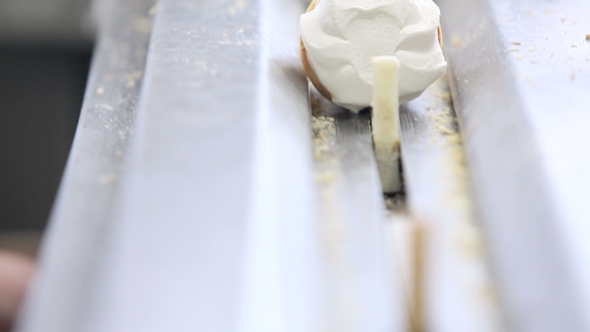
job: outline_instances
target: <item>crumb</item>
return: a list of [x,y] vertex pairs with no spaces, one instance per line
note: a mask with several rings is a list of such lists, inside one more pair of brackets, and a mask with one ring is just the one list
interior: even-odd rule
[[537,49],[536,45],[534,45],[528,50],[531,52],[535,52]]
[[447,135],[451,135],[455,134],[455,132],[442,125],[438,125],[437,127],[442,134]]
[[336,181],[338,177],[336,172],[326,172],[322,173],[317,173],[315,177],[316,182],[322,184],[328,184],[332,183]]
[[139,17],[134,17],[132,20],[132,24],[134,29],[138,32],[144,34],[148,34],[151,32],[152,28],[152,20],[151,18]]
[[157,14],[159,10],[159,5],[154,5],[149,11],[149,15],[153,16]]
[[246,0],[235,0],[235,1],[234,5],[230,6],[228,9],[229,14],[233,17],[242,12],[246,9],[246,4],[247,6]]
[[96,93],[100,95],[104,94],[105,90],[104,92],[104,88],[100,87],[101,88],[98,88],[96,92],[98,92]]
[[452,133],[454,134],[448,135],[448,142],[451,144],[455,145],[462,144],[462,139],[460,135],[461,134],[456,133]]
[[[451,94],[448,92],[441,92],[437,94],[437,97],[441,98],[444,101],[448,103],[451,102]],[[430,108],[426,110],[429,111],[433,111]]]
[[573,69],[572,68],[571,79],[573,81],[575,81],[577,77],[577,74],[575,70]]
[[518,46],[522,44],[521,42],[514,41],[510,43],[513,45],[517,45]]
[[585,37],[586,41],[590,41],[590,33],[589,33],[588,34],[587,33]]
[[103,175],[98,178],[98,182],[103,185],[111,184],[117,182],[118,178],[117,174],[112,173],[108,173]]
[[538,64],[538,62],[534,60],[531,60],[530,63],[533,64]]

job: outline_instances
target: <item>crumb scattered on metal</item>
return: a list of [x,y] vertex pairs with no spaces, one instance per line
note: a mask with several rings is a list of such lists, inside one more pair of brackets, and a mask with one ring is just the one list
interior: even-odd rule
[[126,87],[131,88],[135,87],[137,83],[137,81],[141,80],[143,77],[143,71],[134,71],[125,75],[126,85]]
[[[316,181],[321,184],[328,184],[337,180],[338,176],[337,158],[334,154],[334,150],[336,135],[336,131],[334,119],[329,117],[320,116],[312,118],[313,146],[314,156],[317,162],[315,176]],[[312,106],[314,104],[312,98]]]
[[532,86],[536,86],[536,81],[532,76],[528,76],[528,75],[524,77],[527,82],[529,82]]
[[571,80],[574,81],[575,81],[577,77],[577,73],[576,73],[575,69],[572,68],[571,76]]
[[228,8],[228,9],[230,16],[235,16],[239,13],[243,12],[246,8],[246,4],[247,4],[246,0],[236,0],[234,4]]
[[152,18],[150,17],[133,17],[132,21],[132,25],[135,30],[140,33],[145,34],[150,34],[152,29]]
[[109,174],[105,174],[99,177],[98,182],[103,185],[111,184],[116,182],[118,179],[118,175],[113,173],[107,173]]
[[464,223],[460,225],[459,230],[456,235],[456,244],[458,248],[460,253],[467,259],[484,259],[484,254],[483,241],[480,233],[477,228],[472,224]]
[[320,173],[316,173],[315,178],[316,182],[322,184],[328,184],[332,183],[337,180],[338,177],[336,172],[332,171],[327,171]]
[[149,15],[153,16],[157,14],[160,9],[160,5],[158,4],[156,5],[154,5],[149,11]]

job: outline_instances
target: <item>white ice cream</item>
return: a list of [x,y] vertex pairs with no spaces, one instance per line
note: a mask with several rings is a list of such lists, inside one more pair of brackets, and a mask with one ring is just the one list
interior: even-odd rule
[[331,93],[333,102],[356,112],[370,105],[372,98],[373,75],[372,58],[377,56],[394,55],[399,59],[401,66],[399,73],[400,103],[404,103],[417,97],[444,73],[447,65],[438,41],[437,29],[439,25],[440,10],[432,0],[320,0],[315,9],[303,15],[300,20],[302,40],[307,50],[307,56],[322,85]]

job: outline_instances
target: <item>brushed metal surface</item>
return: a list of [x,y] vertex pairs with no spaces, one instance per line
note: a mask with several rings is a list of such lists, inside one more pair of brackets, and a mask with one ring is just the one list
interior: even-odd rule
[[495,298],[495,285],[490,272],[482,238],[481,228],[475,217],[470,175],[465,160],[461,136],[458,129],[446,76],[442,76],[417,99],[403,105],[400,110],[403,172],[409,214],[418,222],[422,224],[426,234],[424,283],[425,325],[428,331],[466,332],[471,331],[501,331],[500,313]]
[[148,12],[153,3],[139,0],[135,1],[109,1],[106,6],[111,8],[112,14],[102,27],[95,51],[85,97],[74,141],[42,246],[38,271],[17,324],[16,331],[79,331],[84,326],[89,285],[96,271],[98,256],[110,227],[110,217],[121,172],[124,168],[129,139],[132,133],[135,117],[136,103],[140,90],[150,32],[136,29],[131,18],[149,20]]
[[290,1],[216,1],[162,0],[158,5],[138,111],[136,128],[117,207],[113,217],[116,222],[103,255],[102,268],[95,281],[85,331],[185,331],[195,329],[207,331],[314,331],[319,329],[321,314],[316,230],[307,87],[300,70],[297,43],[299,15],[303,9],[299,3]]
[[388,254],[385,241],[386,231],[386,212],[373,145],[370,113],[353,114],[331,103],[322,97],[315,89],[311,87],[311,98],[315,120],[316,179],[319,192],[319,207],[322,245],[324,256],[323,269],[327,271],[327,300],[331,303],[326,314],[329,320],[327,330],[374,331],[406,331],[409,327],[408,299],[404,295],[399,266],[399,257]]
[[450,66],[451,88],[465,142],[479,217],[482,221],[507,320],[506,328],[512,331],[590,331],[590,320],[585,313],[590,306],[590,231],[587,224],[590,213],[590,206],[586,192],[590,184],[590,156],[579,149],[590,141],[589,88],[590,84],[590,44],[584,39],[590,28],[587,14],[590,9],[590,2],[584,0],[539,2],[531,1],[441,0],[442,20]]
[[[369,122],[342,122],[344,184],[339,190],[343,220],[352,237],[333,243],[334,235],[323,233],[314,181],[308,92],[297,51],[298,19],[304,8],[299,1],[214,1],[162,0],[152,9],[146,2],[111,2],[114,17],[101,16],[105,19],[74,147],[41,256],[42,266],[20,322],[19,331],[55,330],[64,331],[186,331],[196,327],[206,330],[277,331],[319,331],[330,325],[352,328],[345,323],[353,321],[356,330],[382,330],[405,324],[402,299],[396,300],[388,274],[389,267],[380,230],[385,215],[372,148]],[[145,68],[148,19],[141,15],[148,11],[156,17]],[[329,250],[342,248],[343,261],[333,261]]]

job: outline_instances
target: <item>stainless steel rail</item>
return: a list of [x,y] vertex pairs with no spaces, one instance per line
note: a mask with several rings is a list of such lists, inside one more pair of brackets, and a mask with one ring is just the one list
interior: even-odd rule
[[[350,115],[309,91],[298,57],[298,18],[305,7],[301,0],[160,0],[157,5],[141,0],[109,0],[103,9],[99,37],[78,130],[42,251],[40,268],[17,327],[19,332],[56,331],[298,331],[346,330],[357,331],[407,331],[413,300],[403,288],[397,258],[388,256],[385,212],[372,146],[369,115]],[[590,185],[590,158],[576,146],[589,141],[590,44],[584,40],[590,28],[584,16],[590,9],[588,1],[440,0],[449,61],[450,89],[442,79],[421,97],[401,108],[402,152],[408,211],[427,231],[424,284],[419,284],[426,297],[424,323],[428,331],[590,331],[590,320],[583,311],[590,306],[590,234],[584,221],[590,213],[584,192]],[[494,283],[488,271],[487,256],[491,258]]]
[[424,326],[427,331],[467,332],[472,331],[501,331],[500,311],[495,299],[495,286],[491,278],[480,227],[475,218],[470,185],[470,175],[466,165],[461,136],[458,129],[446,77],[442,77],[419,98],[402,106],[400,111],[403,166],[409,213],[423,225],[426,238],[424,264]]
[[315,136],[314,143],[316,179],[319,193],[320,231],[324,256],[323,265],[327,272],[327,284],[328,300],[332,303],[327,314],[329,321],[326,330],[379,331],[406,331],[409,327],[409,301],[402,286],[398,256],[388,254],[386,244],[385,206],[372,142],[371,119],[368,113],[353,114],[332,104],[312,88],[311,101],[314,117],[313,127]]
[[101,27],[76,135],[52,214],[50,223],[40,256],[40,266],[31,292],[17,326],[19,331],[79,331],[84,326],[87,307],[86,293],[98,267],[98,253],[112,224],[108,219],[112,211],[121,173],[124,168],[129,138],[132,134],[135,118],[136,104],[140,90],[149,41],[149,31],[144,28],[151,20],[147,13],[153,4],[148,1],[109,1],[106,8],[111,14]]
[[297,40],[297,16],[302,9],[288,1],[237,2],[233,1],[160,1],[158,7],[137,117],[137,127],[117,210],[113,216],[116,221],[95,287],[97,296],[92,303],[87,331],[185,331],[194,328],[209,331],[243,330],[248,331],[317,330],[320,314],[317,271],[314,267],[317,249],[312,189],[309,119],[305,80],[296,72],[297,47],[286,45],[285,39]]
[[[142,86],[136,113],[132,111],[135,103],[93,104],[94,98],[115,98],[129,86],[105,86],[102,79],[116,79],[115,74],[130,73],[102,61],[128,60],[99,47],[76,141],[53,217],[49,237],[44,246],[43,264],[21,320],[20,331],[184,331],[196,328],[209,331],[318,331],[351,323],[358,330],[401,330],[405,325],[404,300],[387,274],[390,269],[382,232],[385,214],[371,144],[368,122],[364,122],[362,142],[353,146],[363,155],[350,155],[342,164],[351,183],[345,181],[343,189],[354,188],[339,206],[346,209],[340,220],[348,235],[339,239],[337,231],[324,232],[320,219],[314,175],[307,82],[302,73],[298,50],[298,18],[304,8],[297,0],[215,1],[162,0],[150,10],[156,16],[144,75],[133,76],[132,91]],[[94,114],[96,106],[105,111],[126,111],[124,121],[115,121],[114,116],[94,119],[96,130],[86,135],[87,121]],[[120,26],[117,20],[106,20],[106,38],[125,36],[127,26]],[[132,9],[138,2],[113,4]],[[132,17],[138,14],[123,10],[118,15]],[[80,192],[82,178],[92,182]],[[97,148],[87,143],[114,142]],[[129,145],[121,139],[132,132]],[[355,173],[357,157],[363,166]],[[372,204],[355,204],[356,198]],[[136,58],[134,65],[140,66],[144,60]],[[331,256],[335,249],[341,259]]]
[[590,185],[590,156],[580,150],[590,139],[590,92],[590,60],[590,44],[584,39],[590,30],[587,14],[590,10],[590,2],[584,0],[539,2],[533,1],[440,0],[454,103],[460,118],[477,205],[498,280],[500,297],[505,308],[508,330],[513,331],[590,331],[590,317],[585,313],[590,306],[590,234],[587,224],[590,214],[590,202],[586,193]]

